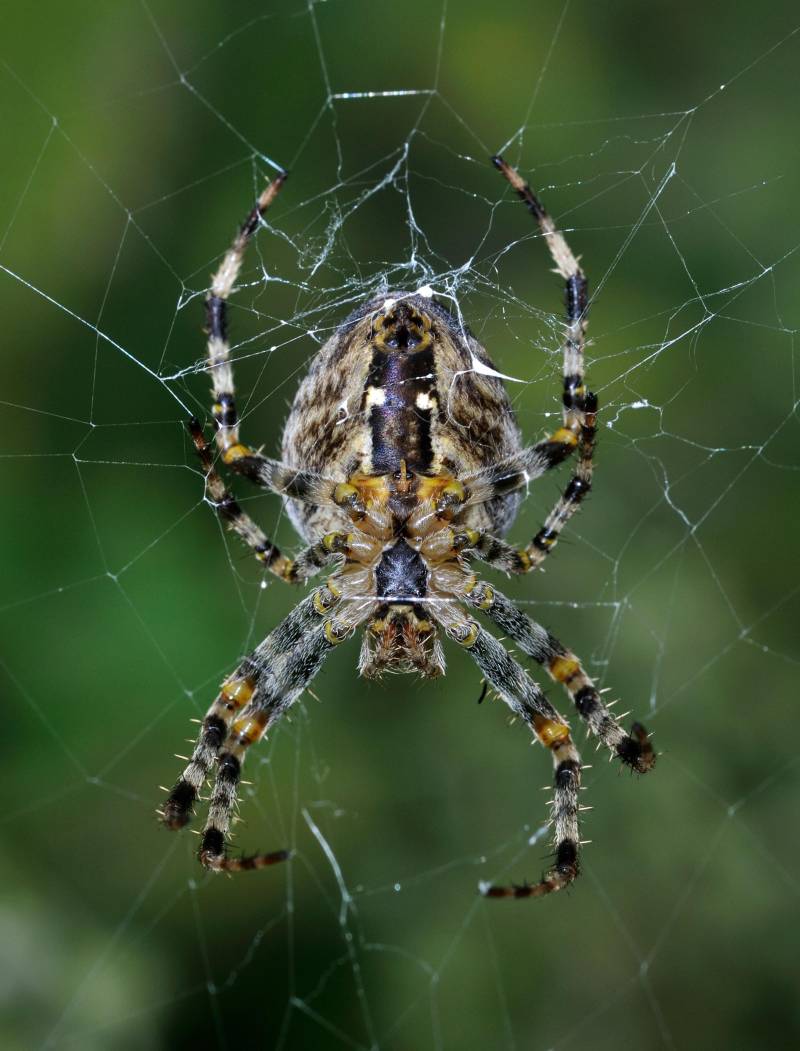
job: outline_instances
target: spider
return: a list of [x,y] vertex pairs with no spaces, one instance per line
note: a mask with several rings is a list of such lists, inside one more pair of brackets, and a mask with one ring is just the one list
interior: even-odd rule
[[[581,762],[567,723],[524,668],[468,611],[480,612],[565,689],[591,734],[634,772],[648,772],[656,758],[645,727],[635,722],[627,733],[605,705],[577,655],[472,570],[477,561],[512,575],[532,572],[541,566],[591,487],[598,401],[583,381],[588,299],[586,278],[574,254],[528,183],[497,155],[491,160],[532,213],[566,288],[566,322],[563,343],[563,423],[549,437],[524,447],[506,390],[482,345],[426,290],[372,299],[349,316],[318,352],[298,390],[284,429],[281,461],[270,459],[240,439],[227,328],[227,302],[238,278],[245,251],[287,178],[282,172],[264,190],[224,256],[206,298],[208,369],[212,379],[216,446],[222,465],[282,497],[292,524],[308,546],[292,559],[283,554],[239,505],[218,472],[199,421],[188,424],[202,467],[209,502],[261,563],[284,582],[303,582],[326,567],[333,569],[325,584],[312,591],[227,677],[204,719],[189,763],[169,795],[160,816],[174,830],[188,823],[201,790],[217,766],[198,858],[207,869],[230,872],[261,868],[286,859],[288,851],[237,857],[228,855],[227,844],[245,752],[275,725],[318,672],[329,652],[364,627],[358,668],[362,676],[415,671],[430,679],[444,674],[442,632],[471,655],[486,682],[551,754],[554,765],[554,862],[537,884],[480,887],[488,897],[538,897],[567,887],[578,875]],[[575,471],[542,527],[525,547],[516,548],[502,538],[513,522],[525,486],[576,453]]]

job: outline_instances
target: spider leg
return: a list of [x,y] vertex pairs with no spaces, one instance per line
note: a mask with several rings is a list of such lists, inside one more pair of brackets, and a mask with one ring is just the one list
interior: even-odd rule
[[[264,735],[268,728],[275,725],[317,673],[332,648],[352,635],[364,612],[353,614],[345,609],[340,615],[328,617],[320,624],[308,626],[291,647],[268,664],[264,664],[258,650],[252,656],[257,670],[255,692],[246,706],[230,725],[228,736],[218,755],[218,767],[199,853],[201,863],[211,870],[233,872],[261,868],[287,858],[287,851],[282,851],[239,857],[226,857],[226,846],[230,825],[236,806],[241,770],[247,749]],[[312,607],[318,615],[325,615],[339,600],[328,588],[320,588],[312,598]]]
[[247,513],[243,510],[214,467],[211,449],[206,441],[199,421],[191,419],[188,426],[206,481],[207,492],[220,517],[254,553],[256,558],[280,579],[292,583],[305,580],[336,559],[338,555],[347,553],[346,534],[334,533],[299,553],[294,560],[284,555]]
[[487,532],[464,529],[460,531],[454,526],[454,545],[469,558],[475,558],[494,568],[510,574],[526,573],[529,568],[529,560],[526,552]]
[[314,596],[310,596],[295,608],[281,624],[266,637],[254,653],[243,660],[231,675],[227,677],[203,721],[196,745],[186,768],[171,792],[163,809],[162,818],[169,828],[178,829],[187,824],[191,817],[196,800],[217,757],[234,717],[252,699],[257,683],[257,660],[266,665],[274,661],[310,629],[318,625],[319,617],[313,606]]
[[436,609],[436,618],[443,624],[448,635],[464,647],[476,663],[489,684],[502,698],[514,714],[526,722],[537,739],[551,752],[554,766],[554,797],[552,802],[551,819],[554,826],[555,862],[538,883],[507,887],[490,885],[480,888],[486,897],[539,897],[562,889],[574,881],[579,873],[578,793],[580,788],[581,760],[570,735],[569,726],[552,706],[538,686],[519,663],[511,657],[498,640],[488,633],[475,621],[457,613],[444,604]]
[[537,568],[551,551],[564,527],[591,488],[596,430],[597,396],[586,389],[584,381],[584,352],[588,305],[588,287],[585,275],[562,233],[558,229],[532,189],[499,155],[491,160],[524,202],[536,220],[546,242],[557,271],[565,281],[566,303],[566,333],[563,346],[563,430],[572,436],[572,445],[577,447],[578,461],[573,475],[559,500],[525,550],[530,562],[529,570]]
[[212,379],[212,389],[214,397],[213,414],[217,426],[216,441],[224,462],[233,464],[238,453],[245,454],[249,451],[239,443],[239,426],[227,328],[227,301],[237,281],[247,247],[260,225],[262,218],[278,194],[287,176],[281,171],[263,191],[238,231],[212,279],[211,286],[206,298],[207,344],[208,364]]
[[242,661],[232,675],[227,678],[205,718],[189,763],[170,794],[162,812],[163,821],[172,829],[179,829],[189,822],[197,797],[216,761],[217,772],[200,850],[200,858],[204,865],[215,870],[235,871],[263,867],[287,858],[286,850],[240,858],[226,858],[226,840],[236,802],[236,795],[245,752],[292,704],[318,671],[331,648],[349,637],[369,610],[351,606],[338,615],[334,610],[340,597],[327,586],[318,589],[304,601]]
[[215,439],[223,461],[234,470],[262,487],[293,498],[319,503],[328,501],[334,485],[309,472],[300,471],[263,456],[240,441],[238,416],[228,334],[227,302],[238,279],[246,250],[259,227],[261,220],[278,194],[287,177],[286,172],[280,172],[262,193],[239,229],[212,280],[206,299],[207,354],[214,401],[212,410],[217,429]]
[[491,466],[464,478],[463,482],[468,491],[467,503],[471,505],[482,503],[514,491],[530,483],[568,459],[579,445],[579,438],[571,428],[561,426],[548,437],[508,458],[499,461]]
[[464,599],[492,620],[529,656],[546,669],[553,680],[561,683],[569,694],[578,712],[592,734],[629,767],[639,773],[645,773],[654,768],[656,757],[645,728],[638,722],[633,723],[630,734],[626,732],[602,701],[599,692],[581,664],[579,658],[543,627],[517,608],[511,600],[491,586],[473,578]]

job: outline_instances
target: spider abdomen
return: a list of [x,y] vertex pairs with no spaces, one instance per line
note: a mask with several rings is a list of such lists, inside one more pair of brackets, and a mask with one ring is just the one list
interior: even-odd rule
[[[310,470],[339,482],[353,477],[390,475],[404,466],[418,475],[465,477],[515,454],[521,448],[519,432],[508,395],[486,352],[461,323],[427,295],[400,293],[367,303],[347,319],[319,351],[297,393],[284,430],[282,457],[289,466]],[[329,531],[346,527],[343,518],[330,510],[287,500],[287,510],[297,530],[310,542]],[[502,495],[471,510],[471,525],[502,534],[510,527],[520,499],[517,492]]]

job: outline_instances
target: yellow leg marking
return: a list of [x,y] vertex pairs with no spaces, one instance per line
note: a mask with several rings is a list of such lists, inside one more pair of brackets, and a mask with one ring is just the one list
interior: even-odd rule
[[478,623],[473,622],[468,626],[469,630],[463,638],[456,635],[453,636],[455,641],[464,647],[469,648],[474,645],[478,637],[480,630]]
[[333,494],[334,502],[340,505],[344,505],[358,498],[358,492],[354,485],[347,483],[340,483],[336,485]]
[[558,723],[543,716],[536,714],[533,719],[535,731],[541,742],[549,749],[555,748],[569,740],[570,734],[570,729],[566,724]]
[[271,567],[276,574],[287,581],[293,581],[295,574],[295,560],[283,556]]
[[255,690],[255,686],[251,679],[235,679],[225,682],[221,688],[221,694],[230,707],[237,708],[242,708],[251,698]]
[[556,430],[549,439],[550,442],[564,444],[573,447],[577,445],[578,441],[578,435],[571,429],[563,427]]
[[549,667],[550,673],[554,679],[566,685],[582,670],[577,659],[572,657],[557,656],[550,662]]
[[371,506],[378,504],[383,504],[388,500],[390,493],[387,476],[383,475],[365,475],[355,474],[350,476],[347,482],[340,483],[334,488],[333,498],[336,503],[345,507],[352,507],[355,500],[363,509],[364,505]]
[[367,512],[366,506],[361,493],[354,485],[348,482],[336,484],[333,494],[333,499],[336,504],[346,510],[355,519],[362,519],[366,516]]
[[436,507],[438,514],[464,504],[466,497],[466,492],[465,488],[461,482],[454,479],[446,484],[442,489]]
[[494,601],[494,589],[485,583],[483,586],[482,595],[477,603],[477,608],[485,610],[491,607]]
[[339,596],[327,587],[323,587],[316,590],[313,595],[313,603],[315,611],[320,615],[325,615],[338,600]]
[[253,455],[252,450],[247,446],[241,443],[235,443],[225,449],[222,455],[223,461],[229,465],[239,460]]
[[478,577],[473,574],[468,580],[468,581],[464,586],[464,593],[468,595],[474,590],[478,583]]
[[522,572],[528,572],[532,567],[531,559],[526,550],[522,549],[518,549],[516,553],[520,560]]
[[452,480],[451,476],[447,475],[431,476],[423,475],[418,478],[417,494],[420,501],[429,500],[434,500],[441,492],[445,486],[449,484]]
[[327,640],[332,646],[338,645],[347,639],[352,632],[351,628],[348,624],[337,623],[332,620],[327,620],[324,625],[324,633]]
[[480,538],[480,533],[476,530],[467,528],[459,531],[452,531],[453,534],[452,545],[455,550],[459,550],[476,546]]
[[256,552],[256,559],[267,565],[268,568],[277,576],[287,581],[294,581],[295,561],[285,556],[281,556],[273,561],[269,561],[269,552]]
[[345,553],[348,548],[348,543],[349,535],[342,532],[332,532],[323,536],[322,543],[326,550],[333,552],[338,552]]
[[268,720],[265,713],[260,713],[246,718],[241,718],[234,721],[231,727],[231,733],[238,738],[240,744],[249,746],[259,740],[264,735]]

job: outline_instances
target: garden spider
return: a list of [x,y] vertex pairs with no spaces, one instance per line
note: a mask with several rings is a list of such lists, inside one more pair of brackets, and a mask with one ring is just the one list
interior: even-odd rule
[[[476,560],[507,573],[527,573],[540,567],[591,486],[598,399],[584,385],[584,347],[588,301],[586,277],[562,234],[518,172],[498,156],[491,159],[532,213],[566,287],[566,324],[563,345],[563,423],[551,436],[524,448],[508,397],[482,345],[426,290],[375,299],[354,312],[319,351],[297,393],[284,430],[281,463],[240,442],[227,331],[227,301],[238,278],[245,251],[284,182],[283,172],[264,190],[223,259],[207,294],[208,367],[213,383],[216,446],[224,466],[282,497],[291,521],[308,545],[294,560],[284,556],[238,504],[216,470],[199,422],[189,424],[211,500],[222,518],[267,568],[283,581],[302,582],[327,566],[333,573],[248,655],[225,681],[204,719],[190,762],[168,797],[161,816],[170,829],[184,826],[215,763],[216,773],[198,857],[208,869],[231,872],[263,867],[287,858],[287,851],[243,857],[227,857],[226,846],[244,755],[282,716],[318,672],[329,651],[365,626],[358,670],[366,677],[413,670],[430,679],[445,672],[439,629],[468,652],[489,685],[553,755],[555,862],[538,884],[483,888],[489,897],[537,897],[567,886],[578,876],[580,760],[567,723],[520,664],[463,607],[480,611],[567,691],[589,731],[626,765],[641,774],[653,768],[655,755],[644,727],[635,722],[628,735],[604,704],[577,656],[471,569]],[[527,546],[518,550],[501,539],[512,523],[525,486],[575,453],[575,472],[543,525]]]

